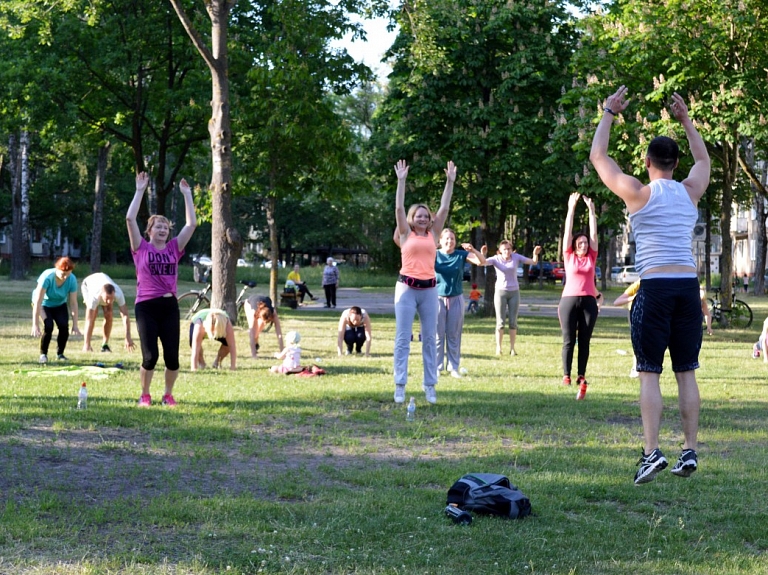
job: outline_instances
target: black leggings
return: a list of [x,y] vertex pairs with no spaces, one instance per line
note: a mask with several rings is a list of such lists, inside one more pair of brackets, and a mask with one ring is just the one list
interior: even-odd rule
[[328,285],[323,285],[324,290],[326,299],[326,307],[336,307],[336,284],[330,284]]
[[47,355],[52,337],[54,322],[58,328],[57,343],[57,355],[63,355],[69,337],[68,316],[68,312],[67,303],[52,307],[43,306],[42,309],[45,314],[45,318],[43,322],[44,327],[40,342],[40,353]]
[[585,376],[588,361],[591,336],[597,319],[598,309],[595,297],[591,296],[567,296],[561,298],[558,308],[558,314],[560,321],[563,339],[562,358],[563,374],[570,377],[576,340],[578,340],[578,368],[577,375]]
[[135,314],[138,333],[140,338],[142,354],[142,367],[146,370],[154,370],[159,357],[158,338],[163,345],[163,357],[166,369],[174,371],[179,369],[180,317],[178,302],[176,297],[160,297],[136,303],[135,308]]
[[312,294],[304,281],[301,283],[297,284],[298,290],[299,290],[300,300],[303,303],[304,298],[307,294],[311,298],[315,297]]
[[362,347],[366,340],[365,327],[363,326],[358,326],[356,327],[350,327],[345,330],[344,337],[348,352],[351,353],[354,345],[357,354],[362,353]]

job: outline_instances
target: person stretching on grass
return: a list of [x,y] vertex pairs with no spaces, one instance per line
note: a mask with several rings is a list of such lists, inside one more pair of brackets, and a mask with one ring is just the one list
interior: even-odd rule
[[101,352],[111,352],[109,345],[113,322],[113,303],[117,303],[125,331],[125,350],[132,351],[136,348],[131,335],[131,325],[130,318],[124,295],[121,289],[106,273],[95,273],[86,277],[80,284],[86,310],[85,315],[85,327],[83,351],[89,352],[93,351],[91,342],[98,312],[101,306],[104,315],[103,332],[103,341],[101,347]]
[[672,97],[671,112],[684,129],[694,163],[683,182],[673,181],[673,175],[679,161],[679,147],[673,139],[663,136],[655,137],[648,146],[644,160],[650,183],[645,185],[635,177],[625,174],[607,152],[614,117],[624,111],[629,103],[626,86],[622,86],[606,99],[601,120],[594,135],[590,159],[603,183],[626,204],[636,243],[636,266],[642,281],[631,308],[631,336],[640,379],[640,405],[645,445],[633,483],[640,484],[652,481],[668,464],[660,448],[659,437],[663,406],[659,380],[667,347],[678,386],[678,401],[684,437],[683,452],[671,470],[674,475],[688,477],[697,470],[697,437],[699,420],[700,398],[695,372],[699,365],[699,354],[702,338],[702,312],[696,266],[691,249],[692,230],[698,219],[697,204],[708,187],[710,174],[710,160],[703,140],[689,117],[685,100],[675,92]]

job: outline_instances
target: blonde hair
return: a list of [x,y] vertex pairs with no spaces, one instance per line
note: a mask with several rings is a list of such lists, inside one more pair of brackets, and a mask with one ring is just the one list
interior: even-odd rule
[[444,227],[440,235],[440,238],[447,233],[451,233],[456,241],[457,239],[457,237],[455,231],[450,228],[446,227],[445,229]]
[[227,325],[229,319],[226,313],[220,310],[212,310],[205,319],[203,323],[205,330],[211,339],[221,339],[226,337]]
[[169,228],[169,230],[173,228],[173,224],[171,223],[169,219],[164,216],[155,214],[149,217],[145,231],[145,236],[149,239],[149,233],[153,226],[158,222],[165,223]]
[[431,211],[427,205],[423,204],[412,204],[407,213],[407,222],[410,228],[413,229],[413,223],[416,211],[421,208],[425,209],[429,215],[430,220],[426,230],[431,230],[434,222],[433,216]]

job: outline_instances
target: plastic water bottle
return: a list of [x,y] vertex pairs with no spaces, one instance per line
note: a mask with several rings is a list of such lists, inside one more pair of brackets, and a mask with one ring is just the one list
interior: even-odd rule
[[87,391],[86,384],[84,381],[81,386],[78,394],[78,398],[77,409],[87,409]]
[[411,396],[407,409],[406,420],[410,422],[415,421],[415,415],[416,409],[415,398]]

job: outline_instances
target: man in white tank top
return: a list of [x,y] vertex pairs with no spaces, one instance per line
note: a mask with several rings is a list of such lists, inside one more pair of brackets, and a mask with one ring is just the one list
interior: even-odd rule
[[638,362],[641,389],[640,400],[644,434],[644,448],[634,480],[635,484],[647,483],[668,465],[659,447],[659,432],[663,406],[659,383],[665,349],[669,350],[679,390],[679,405],[684,435],[683,451],[672,470],[676,476],[689,477],[697,468],[697,439],[700,399],[695,373],[701,341],[702,320],[696,269],[690,250],[692,228],[696,221],[696,205],[708,187],[710,172],[710,160],[703,140],[693,125],[683,98],[677,92],[672,96],[671,113],[681,124],[685,131],[694,164],[686,178],[681,183],[673,181],[673,173],[678,164],[679,152],[675,140],[658,136],[649,145],[645,159],[650,183],[646,184],[624,172],[608,154],[610,132],[614,117],[628,107],[627,88],[623,86],[606,99],[602,116],[593,140],[590,159],[603,183],[626,204],[637,242],[637,264],[642,283],[632,306],[632,342]]

